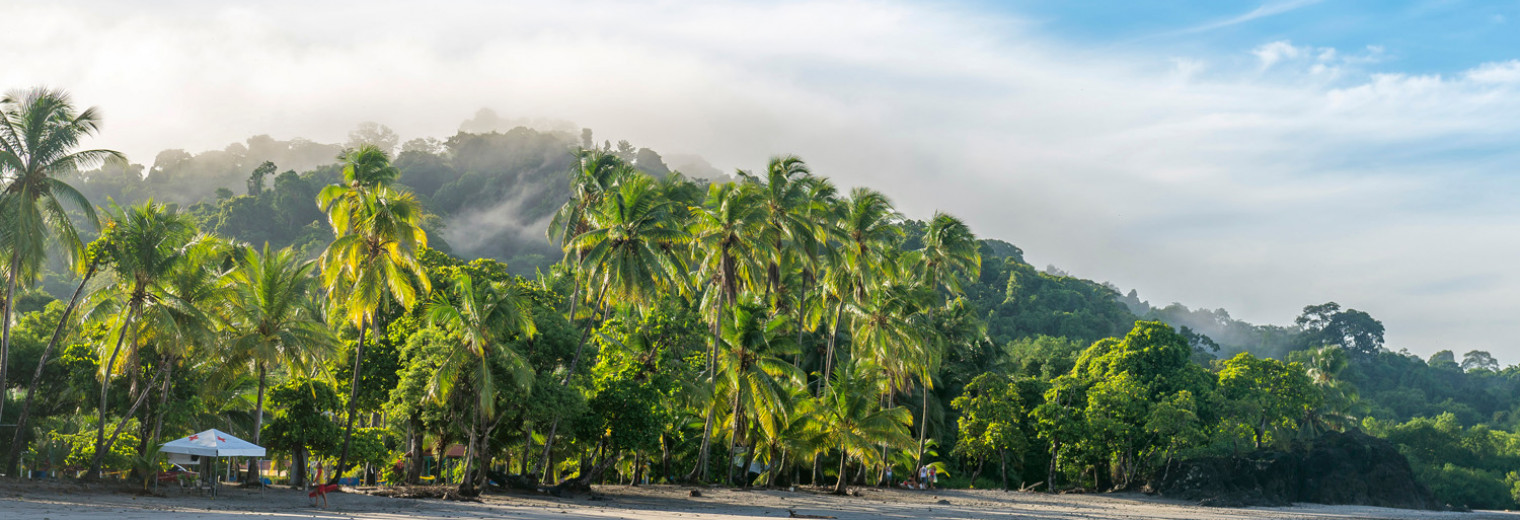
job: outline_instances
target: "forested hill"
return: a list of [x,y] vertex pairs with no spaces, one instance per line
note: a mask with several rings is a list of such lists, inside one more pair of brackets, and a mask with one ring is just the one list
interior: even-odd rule
[[[1520,367],[1501,368],[1485,351],[1441,352],[1426,360],[1384,344],[1382,323],[1366,313],[1332,303],[1309,305],[1293,324],[1259,326],[1235,320],[1224,310],[1192,309],[1177,303],[1159,307],[1111,285],[1070,276],[1054,267],[1036,268],[1010,242],[982,237],[979,275],[961,284],[964,300],[949,307],[944,326],[986,331],[974,340],[948,346],[942,382],[933,389],[937,403],[948,403],[967,392],[972,378],[989,371],[1034,377],[1039,385],[1053,384],[1076,368],[1081,354],[1105,338],[1124,337],[1140,320],[1165,322],[1177,328],[1191,345],[1193,361],[1222,374],[1223,361],[1241,352],[1301,363],[1296,369],[1313,377],[1325,397],[1321,411],[1275,426],[1297,431],[1299,423],[1362,428],[1397,442],[1414,463],[1418,474],[1444,500],[1493,507],[1512,506],[1511,488],[1520,495],[1520,474],[1510,473],[1507,464],[1520,459],[1520,437],[1512,433],[1520,424]],[[322,187],[341,182],[337,154],[356,143],[373,144],[390,153],[400,174],[395,183],[413,194],[427,211],[422,223],[432,248],[465,259],[484,257],[502,260],[511,272],[528,276],[560,260],[563,253],[545,237],[551,216],[572,197],[569,175],[576,149],[600,149],[672,188],[686,190],[727,176],[696,156],[677,159],[625,142],[598,141],[590,130],[516,127],[503,130],[488,124],[466,124],[458,134],[443,140],[424,138],[401,142],[393,132],[379,125],[362,125],[344,145],[256,136],[219,150],[194,154],[172,149],[158,154],[149,166],[113,163],[66,179],[98,206],[137,204],[150,199],[177,203],[195,217],[201,230],[248,243],[293,248],[305,258],[314,258],[335,239],[315,200]],[[905,235],[897,245],[903,252],[922,249],[925,223],[910,218],[899,223]],[[72,289],[63,276],[45,276],[42,286],[61,299]],[[950,446],[954,420],[948,414],[942,439]],[[22,296],[16,308],[26,313],[30,296]],[[1043,470],[1032,465],[1025,470],[1033,480]],[[1038,447],[1029,445],[1030,457],[1038,458]],[[1025,398],[1038,402],[1038,391]]]

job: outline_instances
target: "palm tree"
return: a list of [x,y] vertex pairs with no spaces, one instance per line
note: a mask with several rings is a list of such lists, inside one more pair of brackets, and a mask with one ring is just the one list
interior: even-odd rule
[[469,430],[470,453],[459,490],[462,494],[473,495],[485,481],[485,471],[472,472],[475,459],[488,452],[489,437],[495,425],[487,426],[487,421],[495,416],[496,386],[490,364],[492,358],[501,359],[515,369],[520,387],[530,380],[532,371],[517,352],[499,345],[502,339],[517,335],[531,338],[537,333],[526,298],[513,286],[503,284],[477,285],[468,274],[460,272],[453,278],[453,298],[440,292],[434,294],[424,310],[429,322],[436,326],[453,329],[463,338],[458,350],[453,352],[433,380],[434,395],[449,394],[463,366],[474,365],[477,369],[473,384],[477,400],[473,423]]
[[[802,373],[793,365],[784,361],[780,356],[794,352],[794,347],[785,334],[786,317],[767,317],[764,303],[752,299],[735,306],[732,318],[723,322],[723,338],[727,348],[720,350],[717,366],[719,373],[717,380],[722,383],[718,389],[730,396],[732,423],[729,448],[730,455],[742,437],[755,437],[746,433],[749,416],[761,422],[775,421],[777,416],[785,416],[786,412],[782,404],[791,387],[800,386]],[[754,454],[755,442],[750,439],[750,456],[743,467],[746,472]],[[731,482],[733,465],[727,462]]]
[[341,476],[346,467],[357,410],[357,396],[366,335],[379,305],[389,300],[409,309],[418,299],[418,285],[425,292],[431,289],[416,252],[427,245],[427,235],[420,226],[423,208],[411,194],[389,186],[399,174],[382,149],[372,145],[363,145],[342,155],[344,184],[329,185],[318,194],[317,204],[328,216],[329,223],[336,237],[319,259],[322,283],[327,288],[330,301],[340,318],[358,330],[343,446],[334,480]]
[[[980,244],[968,226],[958,218],[937,211],[928,225],[923,239],[924,247],[909,254],[908,261],[912,263],[920,276],[920,281],[931,291],[937,292],[942,286],[952,295],[961,294],[961,279],[979,277],[981,263]],[[922,412],[919,428],[917,467],[922,468],[928,422],[928,396],[933,387],[932,373],[926,364],[919,378],[923,388]],[[929,321],[933,323],[934,310],[937,305],[937,298],[926,307]],[[926,341],[925,345],[931,347],[932,353],[940,355],[940,350]],[[941,356],[935,355],[936,360]]]
[[[82,139],[99,131],[100,116],[94,107],[77,112],[68,94],[60,90],[36,88],[25,91],[12,91],[0,100],[0,254],[5,255],[6,283],[3,308],[0,312],[0,394],[6,389],[14,294],[17,286],[34,284],[47,252],[49,238],[56,240],[76,265],[85,251],[76,226],[65,205],[73,206],[93,226],[99,226],[93,207],[83,195],[58,177],[123,155],[111,150],[76,150]],[[0,417],[3,413],[5,399],[0,399]]]
[[164,373],[164,383],[161,391],[157,417],[151,436],[143,437],[156,444],[162,425],[164,408],[173,380],[170,376],[174,367],[193,349],[209,350],[220,341],[225,318],[225,305],[229,298],[230,289],[225,282],[229,274],[233,248],[231,243],[209,235],[200,235],[183,248],[180,260],[166,278],[157,301],[165,303],[146,308],[138,320],[146,334],[139,334],[144,342],[151,341],[158,347],[160,368]]
[[[246,247],[236,258],[237,266],[230,276],[231,295],[228,299],[227,312],[232,331],[228,344],[233,364],[249,363],[254,367],[258,380],[253,438],[255,444],[260,444],[268,369],[272,366],[288,365],[300,372],[306,372],[305,366],[331,352],[335,341],[312,297],[315,286],[312,274],[315,264],[311,261],[301,261],[290,248],[272,251],[266,243],[261,251]],[[258,465],[250,460],[250,481],[258,482]]]
[[[897,224],[898,217],[889,200],[881,193],[865,188],[854,188],[838,210],[840,218],[837,232],[843,248],[835,257],[826,278],[826,289],[832,293],[836,306],[824,366],[824,374],[831,374],[836,340],[846,306],[851,302],[865,300],[867,289],[882,281],[889,264],[888,253],[903,235],[903,231]],[[825,388],[830,383],[825,377]]]
[[808,179],[811,173],[805,162],[793,155],[771,157],[768,163],[764,183],[758,186],[759,202],[764,214],[764,224],[760,232],[762,240],[770,244],[772,255],[766,259],[766,299],[770,300],[770,295],[777,295],[777,302],[781,302],[782,265],[791,250],[786,247],[786,243],[809,240],[813,235],[806,217],[810,204]]
[[912,418],[906,409],[898,407],[882,408],[877,397],[879,367],[872,366],[868,361],[851,361],[840,364],[835,370],[832,383],[815,407],[823,444],[837,447],[841,452],[838,479],[834,492],[842,495],[846,491],[848,462],[853,456],[867,466],[878,463],[878,447],[884,445],[900,447],[912,446],[913,441],[907,432],[907,424]]
[[[716,363],[719,347],[724,306],[734,304],[742,284],[747,285],[753,284],[753,273],[760,268],[755,260],[769,257],[768,243],[757,239],[763,222],[763,215],[747,191],[732,183],[710,185],[707,202],[704,206],[691,208],[693,219],[691,226],[693,256],[696,264],[694,272],[702,273],[709,286],[703,293],[706,306],[714,309],[711,350],[708,354],[707,372],[712,379],[712,385],[716,385]],[[714,414],[708,413],[705,421],[703,436],[697,465],[692,477],[705,481],[710,439]]]
[[[573,253],[575,260],[569,265],[578,270],[586,252],[584,248],[572,247],[575,238],[592,229],[592,213],[609,191],[615,190],[621,180],[639,175],[636,169],[622,161],[619,157],[606,151],[592,148],[577,150],[576,161],[569,172],[572,192],[571,197],[552,217],[547,232],[551,241],[561,244],[565,249],[567,263]],[[571,321],[575,320],[578,306],[582,297],[580,280],[573,277],[574,284],[570,298],[568,316]],[[573,374],[579,363],[588,333],[583,334],[571,363],[569,372],[561,384],[569,385],[569,374]]]
[[[111,375],[118,371],[117,361],[130,333],[134,337],[130,344],[135,358],[136,336],[142,329],[137,322],[147,308],[164,304],[164,284],[182,260],[185,248],[197,233],[193,218],[178,211],[177,206],[157,204],[150,200],[144,204],[125,209],[112,204],[108,211],[114,228],[113,239],[106,248],[115,277],[113,284],[91,296],[96,300],[90,315],[111,325],[117,338],[103,367],[96,446],[96,454],[87,475],[92,478],[98,477],[105,443],[105,427]],[[153,313],[155,317],[164,315]]]
[[[677,251],[690,237],[672,216],[670,202],[661,197],[656,181],[646,175],[638,174],[624,178],[615,185],[615,189],[603,194],[599,203],[586,213],[588,231],[576,236],[568,245],[582,256],[579,267],[584,283],[595,291],[593,314],[601,307],[604,298],[644,308],[665,291],[687,292],[683,280],[685,265]],[[557,419],[546,437],[540,468],[547,467],[558,425]],[[577,366],[574,359],[562,384],[567,384]],[[588,323],[583,338],[594,324]]]

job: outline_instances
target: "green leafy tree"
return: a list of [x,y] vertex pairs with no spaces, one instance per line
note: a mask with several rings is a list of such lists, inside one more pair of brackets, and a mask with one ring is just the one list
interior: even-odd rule
[[1260,447],[1267,442],[1273,430],[1292,430],[1298,428],[1298,420],[1319,407],[1322,396],[1303,366],[1297,362],[1285,363],[1277,360],[1257,358],[1248,353],[1242,353],[1224,362],[1218,376],[1220,392],[1235,406],[1234,415],[1253,429],[1256,446]]
[[977,461],[977,470],[971,477],[973,483],[987,459],[994,456],[998,457],[1001,469],[1001,481],[1004,489],[1009,489],[1007,468],[1009,451],[1016,456],[1022,453],[1027,441],[1020,426],[1026,415],[1021,396],[1015,383],[1007,377],[992,373],[986,373],[972,380],[963,394],[952,401],[950,406],[961,414],[958,420],[959,436],[952,453]]
[[262,437],[267,445],[276,450],[291,454],[294,468],[289,483],[294,487],[304,486],[308,475],[307,461],[311,454],[331,454],[338,445],[337,441],[341,431],[326,415],[342,408],[341,400],[329,385],[317,380],[294,378],[270,389],[270,402],[277,410],[272,420],[263,427]]

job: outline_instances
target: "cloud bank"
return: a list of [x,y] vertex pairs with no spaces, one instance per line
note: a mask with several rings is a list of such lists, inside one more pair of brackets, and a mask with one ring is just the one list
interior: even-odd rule
[[[1398,74],[1381,48],[1335,49],[1284,40],[1206,56],[1170,56],[1144,48],[1090,48],[1044,36],[1035,22],[958,4],[836,1],[671,3],[639,2],[453,2],[422,8],[413,3],[271,2],[255,8],[215,7],[196,2],[139,5],[81,2],[25,2],[5,7],[8,28],[0,37],[0,86],[56,85],[72,90],[79,102],[102,107],[107,129],[95,144],[121,149],[141,163],[163,148],[214,149],[259,133],[337,143],[361,120],[386,124],[406,138],[449,135],[483,106],[507,118],[568,120],[596,130],[597,139],[626,139],[666,154],[699,153],[721,169],[761,167],[769,154],[796,153],[844,186],[866,184],[886,191],[912,217],[942,208],[967,218],[981,235],[1016,242],[1033,261],[1137,290],[1150,301],[1228,308],[1234,316],[1256,322],[1288,323],[1303,305],[1331,300],[1367,311],[1386,322],[1390,347],[1418,351],[1488,349],[1507,362],[1519,361],[1519,285],[1508,264],[1520,254],[1515,145],[1520,133],[1520,61],[1493,61],[1447,76]],[[1308,3],[1265,5],[1259,17]]]

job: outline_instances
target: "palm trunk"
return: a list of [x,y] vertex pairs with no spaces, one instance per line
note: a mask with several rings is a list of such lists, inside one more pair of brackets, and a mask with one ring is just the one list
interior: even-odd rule
[[841,299],[836,307],[836,314],[831,328],[831,332],[827,342],[827,346],[824,369],[822,389],[819,393],[820,397],[826,392],[829,387],[836,342],[843,310],[843,299]]
[[102,448],[105,443],[105,430],[110,380],[113,369],[127,334],[138,311],[138,305],[134,303],[129,309],[125,320],[118,335],[118,339],[107,364],[103,368],[101,395],[98,410],[98,420],[97,437],[95,445],[97,455],[86,474],[86,478],[97,479],[101,476],[99,462],[103,453]]
[[[261,441],[261,433],[263,421],[264,402],[266,387],[266,368],[265,363],[260,362],[258,366],[258,388],[256,402],[256,412],[254,436],[254,444],[259,445]],[[254,483],[260,483],[260,470],[257,459],[250,459],[249,464],[249,476],[248,481]]]
[[167,400],[167,395],[171,389],[172,381],[172,371],[174,360],[172,357],[166,361],[166,372],[162,386],[160,389],[160,400],[157,407],[158,411],[151,437],[151,444],[156,445],[161,432]]
[[104,458],[130,419],[143,403],[155,384],[164,374],[165,370],[159,369],[156,374],[153,382],[146,386],[134,401],[133,405],[117,424],[108,440],[98,446],[90,465],[91,473],[98,477]]
[[[475,411],[475,417],[469,433],[469,444],[466,456],[465,467],[459,487],[460,494],[470,496],[475,494],[475,479],[472,471],[475,467],[475,459],[480,455],[478,442],[481,411],[480,407],[484,405],[480,403]],[[483,403],[483,397],[480,401]]]
[[[710,409],[705,421],[702,439],[700,447],[697,467],[693,471],[692,476],[687,476],[690,481],[694,476],[698,482],[705,482],[708,477],[707,473],[709,464],[710,442],[713,424],[713,414]],[[721,327],[724,305],[723,297],[721,295],[718,300],[718,306],[714,323],[711,347],[708,356],[708,365],[707,370],[711,381],[710,388],[711,393],[716,393],[716,357],[721,339]]]
[[422,447],[424,434],[421,430],[421,422],[419,414],[415,413],[409,419],[409,424],[408,428],[410,435],[408,454],[412,455],[406,477],[406,483],[415,485],[419,481],[423,471],[424,464]]
[[833,494],[842,495],[846,494],[847,478],[847,468],[848,456],[847,451],[841,447],[841,455],[838,477]]
[[62,337],[73,311],[76,307],[86,283],[91,279],[96,270],[97,263],[91,262],[83,278],[79,283],[61,317],[49,342],[42,353],[27,392],[14,432],[13,440],[5,468],[5,474],[20,477],[18,470],[22,448],[25,444],[24,440],[29,414],[37,389],[40,385],[48,358]]
[[734,450],[741,435],[740,399],[739,390],[736,384],[731,412],[733,420],[728,452],[724,456],[724,463],[727,468],[727,481],[733,485],[734,466],[732,461]]
[[[561,386],[568,387],[577,367],[582,355],[583,348],[596,321],[596,312],[600,309],[605,293],[605,289],[599,291],[595,304],[592,310],[593,314],[588,320],[578,343],[575,355],[564,378],[561,382]],[[560,418],[556,417],[546,437],[540,466],[544,468],[546,474]],[[578,302],[579,284],[577,284],[572,301],[570,318],[573,322],[574,316],[575,303]]]
[[15,289],[19,275],[21,257],[19,253],[13,253],[9,271],[3,312],[0,312],[0,419],[4,416],[5,396],[7,387],[6,374],[7,376],[12,316],[15,312]]
[[918,443],[918,449],[916,466],[915,470],[920,469],[924,467],[924,456],[926,444],[926,434],[928,423],[927,416],[929,397],[929,388],[924,384],[923,393],[920,428]]
[[361,320],[359,328],[359,338],[356,346],[348,407],[344,439],[339,461],[332,475],[330,482],[335,484],[341,478],[347,466],[351,443],[351,439],[357,414],[357,394],[361,378],[361,366],[364,349],[364,341],[366,336],[368,324]]

